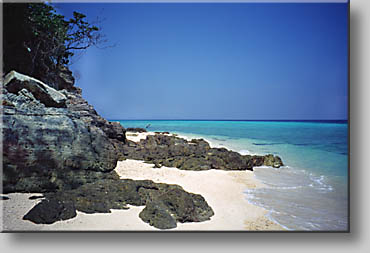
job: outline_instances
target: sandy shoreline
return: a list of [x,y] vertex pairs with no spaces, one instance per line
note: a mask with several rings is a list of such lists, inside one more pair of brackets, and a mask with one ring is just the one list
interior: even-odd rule
[[261,208],[251,204],[246,200],[243,191],[247,188],[251,189],[259,187],[263,187],[263,185],[255,179],[252,171],[223,171],[219,170],[197,171],[185,171],[174,168],[169,168],[165,167],[159,168],[153,168],[153,165],[145,163],[141,161],[129,160],[118,162],[116,170],[121,178],[127,178],[139,180],[145,179],[149,179],[159,183],[176,184],[182,186],[184,190],[194,193],[201,194],[214,211],[215,215],[208,221],[197,223],[178,223],[178,227],[173,230],[282,230],[280,226],[272,222],[265,217],[267,211]]
[[[254,176],[252,171],[223,171],[219,170],[197,171],[186,171],[168,167],[154,168],[154,164],[147,164],[142,161],[130,160],[118,161],[115,170],[121,178],[127,178],[137,180],[147,179],[159,183],[176,184],[182,186],[186,191],[202,195],[215,212],[209,221],[194,223],[178,223],[176,228],[171,230],[253,230],[283,230],[283,228],[266,217],[267,211],[248,202],[243,191],[264,186]],[[29,200],[28,198],[37,194],[12,193],[4,195],[11,199],[1,201],[3,209],[3,230],[7,231],[16,230],[118,230],[126,231],[131,230],[159,230],[146,224],[138,217],[144,206],[136,207],[131,205],[129,210],[113,210],[108,214],[85,214],[79,211],[74,219],[60,221],[50,225],[40,224],[35,224],[29,221],[23,221],[22,217],[36,204],[41,200]],[[138,141],[153,133],[128,133],[127,138],[133,141]]]

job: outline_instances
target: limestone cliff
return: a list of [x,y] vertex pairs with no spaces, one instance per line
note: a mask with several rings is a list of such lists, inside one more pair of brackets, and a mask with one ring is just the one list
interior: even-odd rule
[[4,192],[24,191],[28,192],[42,192],[75,188],[96,178],[110,177],[109,171],[113,170],[119,157],[116,150],[125,143],[125,129],[118,123],[109,122],[97,114],[93,107],[82,98],[80,89],[73,86],[73,79],[66,70],[64,77],[65,84],[57,84],[64,90],[57,90],[51,87],[57,85],[49,85],[25,75],[12,71],[5,77],[2,89],[3,121],[2,131],[3,135],[3,180]]

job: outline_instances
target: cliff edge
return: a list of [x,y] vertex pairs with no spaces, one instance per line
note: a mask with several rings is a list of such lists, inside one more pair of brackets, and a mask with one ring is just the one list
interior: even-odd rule
[[65,80],[63,85],[58,85],[62,90],[55,89],[56,85],[49,85],[31,77],[12,71],[5,76],[2,89],[3,123],[3,188],[4,193],[13,192],[45,192],[75,188],[96,178],[115,177],[109,173],[115,168],[119,155],[115,150],[126,143],[125,130],[119,123],[110,122],[101,117],[87,101],[82,98],[80,89],[72,85],[74,81],[71,72],[66,71],[60,80]]

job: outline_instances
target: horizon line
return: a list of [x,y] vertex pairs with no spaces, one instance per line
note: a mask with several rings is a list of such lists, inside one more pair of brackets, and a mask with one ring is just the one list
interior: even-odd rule
[[142,121],[348,121],[348,119],[107,119],[110,120],[120,120],[135,121],[133,120]]

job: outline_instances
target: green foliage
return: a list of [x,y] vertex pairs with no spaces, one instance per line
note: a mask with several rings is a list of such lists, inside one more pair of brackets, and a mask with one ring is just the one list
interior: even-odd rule
[[86,49],[91,46],[102,42],[102,37],[97,26],[88,23],[86,19],[86,15],[77,12],[73,12],[73,18],[71,18],[67,21],[63,15],[59,15],[52,6],[42,3],[29,3],[29,16],[28,21],[34,37],[33,39],[34,49],[40,50],[40,43],[42,49],[41,53],[49,57],[52,62],[57,65],[65,64],[69,64],[70,57],[74,55],[74,50],[79,50]]
[[4,12],[4,70],[5,73],[11,70],[16,70],[22,73],[31,75],[42,80],[49,80],[55,78],[59,69],[63,66],[68,65],[73,55],[78,51],[82,51],[92,46],[96,46],[105,42],[99,28],[95,25],[88,22],[85,15],[77,12],[73,12],[73,16],[68,20],[62,15],[58,14],[52,5],[40,2],[38,3],[4,3]]

